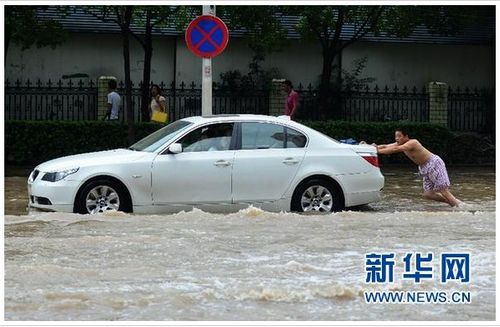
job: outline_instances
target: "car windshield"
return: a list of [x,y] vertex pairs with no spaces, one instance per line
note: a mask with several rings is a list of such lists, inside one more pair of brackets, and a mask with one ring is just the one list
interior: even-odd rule
[[182,120],[178,120],[162,128],[142,139],[136,143],[129,147],[130,150],[152,152],[156,151],[159,148],[174,137],[180,132],[192,124],[191,122],[186,121]]

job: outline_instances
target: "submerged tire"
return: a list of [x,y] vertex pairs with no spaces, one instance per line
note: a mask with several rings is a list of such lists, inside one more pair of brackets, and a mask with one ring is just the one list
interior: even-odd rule
[[296,189],[292,198],[291,207],[293,211],[300,212],[311,212],[326,213],[340,211],[344,209],[344,200],[339,187],[328,181],[320,179],[313,179],[302,184]]
[[76,200],[75,211],[81,214],[93,214],[102,213],[113,210],[127,212],[132,212],[132,207],[130,197],[128,193],[121,184],[111,180],[105,179],[101,179],[99,180],[91,181],[83,187]]

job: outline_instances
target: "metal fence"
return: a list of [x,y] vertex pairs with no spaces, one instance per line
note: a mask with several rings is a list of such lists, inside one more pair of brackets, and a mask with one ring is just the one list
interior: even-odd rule
[[[91,81],[62,81],[41,83],[40,79],[34,83],[28,80],[24,84],[19,81],[11,83],[7,80],[5,84],[5,120],[97,120],[97,110],[98,96],[96,84]],[[389,87],[380,88],[376,86],[371,88],[344,90],[330,99],[333,114],[328,117],[350,121],[394,121],[405,120],[425,122],[429,120],[429,97],[426,89]],[[493,91],[450,89],[448,100],[448,126],[453,130],[493,133],[495,126],[495,96]],[[213,114],[235,114],[240,113],[269,114],[270,91],[252,89],[235,91],[226,89],[214,88],[213,93]],[[160,85],[167,100],[169,115],[172,120],[201,114],[201,86],[192,83],[188,85],[183,82],[178,85],[167,85],[162,82]],[[306,88],[300,84],[297,88],[301,101],[299,118],[308,119],[325,119],[324,113],[319,112],[319,92],[309,84]],[[141,84],[132,87],[132,104],[136,122],[141,120]],[[118,85],[118,91],[122,96],[122,107],[120,111],[120,119],[125,120],[126,106],[124,85],[121,81]]]
[[467,88],[463,90],[457,87],[454,91],[451,87],[448,96],[448,125],[452,130],[470,132],[477,132],[493,134],[495,129],[495,93],[492,91],[475,89],[471,90]]
[[19,80],[12,84],[7,80],[5,84],[5,120],[95,120],[97,111],[97,89],[92,81],[85,83],[81,80],[76,83],[70,80],[64,83],[60,80],[54,84],[50,79],[47,83],[43,83],[39,80],[33,83],[28,79],[23,86]]
[[[429,99],[425,88],[418,90],[415,86],[410,90],[405,87],[401,90],[396,86],[392,89],[386,86],[382,90],[377,86],[370,88],[367,86],[363,88],[342,90],[341,94],[333,95],[329,101],[331,107],[334,112],[329,116],[338,119],[350,121],[397,121],[402,120],[419,121],[423,122],[429,120]],[[298,89],[301,99],[301,115],[303,118],[322,119],[322,113],[319,112],[319,93],[310,84],[306,89],[299,85]]]
[[[24,83],[17,81],[12,84],[7,80],[5,84],[5,120],[97,120],[97,112],[98,94],[96,85],[91,81],[85,82],[81,80],[77,82],[60,80],[54,84],[51,80],[43,84],[39,79],[35,84],[28,80]],[[269,114],[269,92],[265,90],[247,90],[235,92],[226,89],[214,88],[213,97],[214,114],[248,113]],[[183,82],[175,88],[172,84],[169,88],[162,82],[159,86],[164,90],[162,94],[166,97],[170,118],[174,120],[201,114],[201,86],[197,86],[194,82],[188,85]],[[132,83],[132,104],[135,121],[141,121],[141,84],[136,87]],[[125,92],[124,82],[119,82],[117,90],[122,97],[122,101],[120,113],[120,119],[125,121],[127,106],[124,96]]]
[[[251,90],[233,91],[221,88],[214,88],[213,93],[213,114],[269,114],[269,91],[255,89]],[[188,85],[183,82],[175,88],[172,84],[168,89],[163,82],[159,86],[164,90],[163,93],[167,100],[167,105],[169,112],[169,116],[173,120],[177,120],[185,117],[201,115],[201,86],[196,85],[194,82]],[[140,103],[140,90],[133,89],[133,98],[134,92],[138,92],[139,101]]]

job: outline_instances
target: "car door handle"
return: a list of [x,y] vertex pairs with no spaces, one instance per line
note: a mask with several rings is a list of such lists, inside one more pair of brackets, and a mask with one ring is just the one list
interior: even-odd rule
[[232,164],[228,161],[224,160],[219,160],[215,162],[214,165],[220,167],[230,166]]
[[296,164],[300,161],[293,158],[287,158],[282,161],[284,164],[291,165]]

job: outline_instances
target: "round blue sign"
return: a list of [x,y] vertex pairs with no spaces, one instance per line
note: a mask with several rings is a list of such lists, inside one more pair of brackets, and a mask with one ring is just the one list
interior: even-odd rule
[[196,55],[205,58],[211,58],[216,56],[224,50],[228,43],[229,35],[227,27],[222,20],[214,16],[208,15],[204,15],[198,17],[191,22],[186,30],[185,37],[188,48]]

